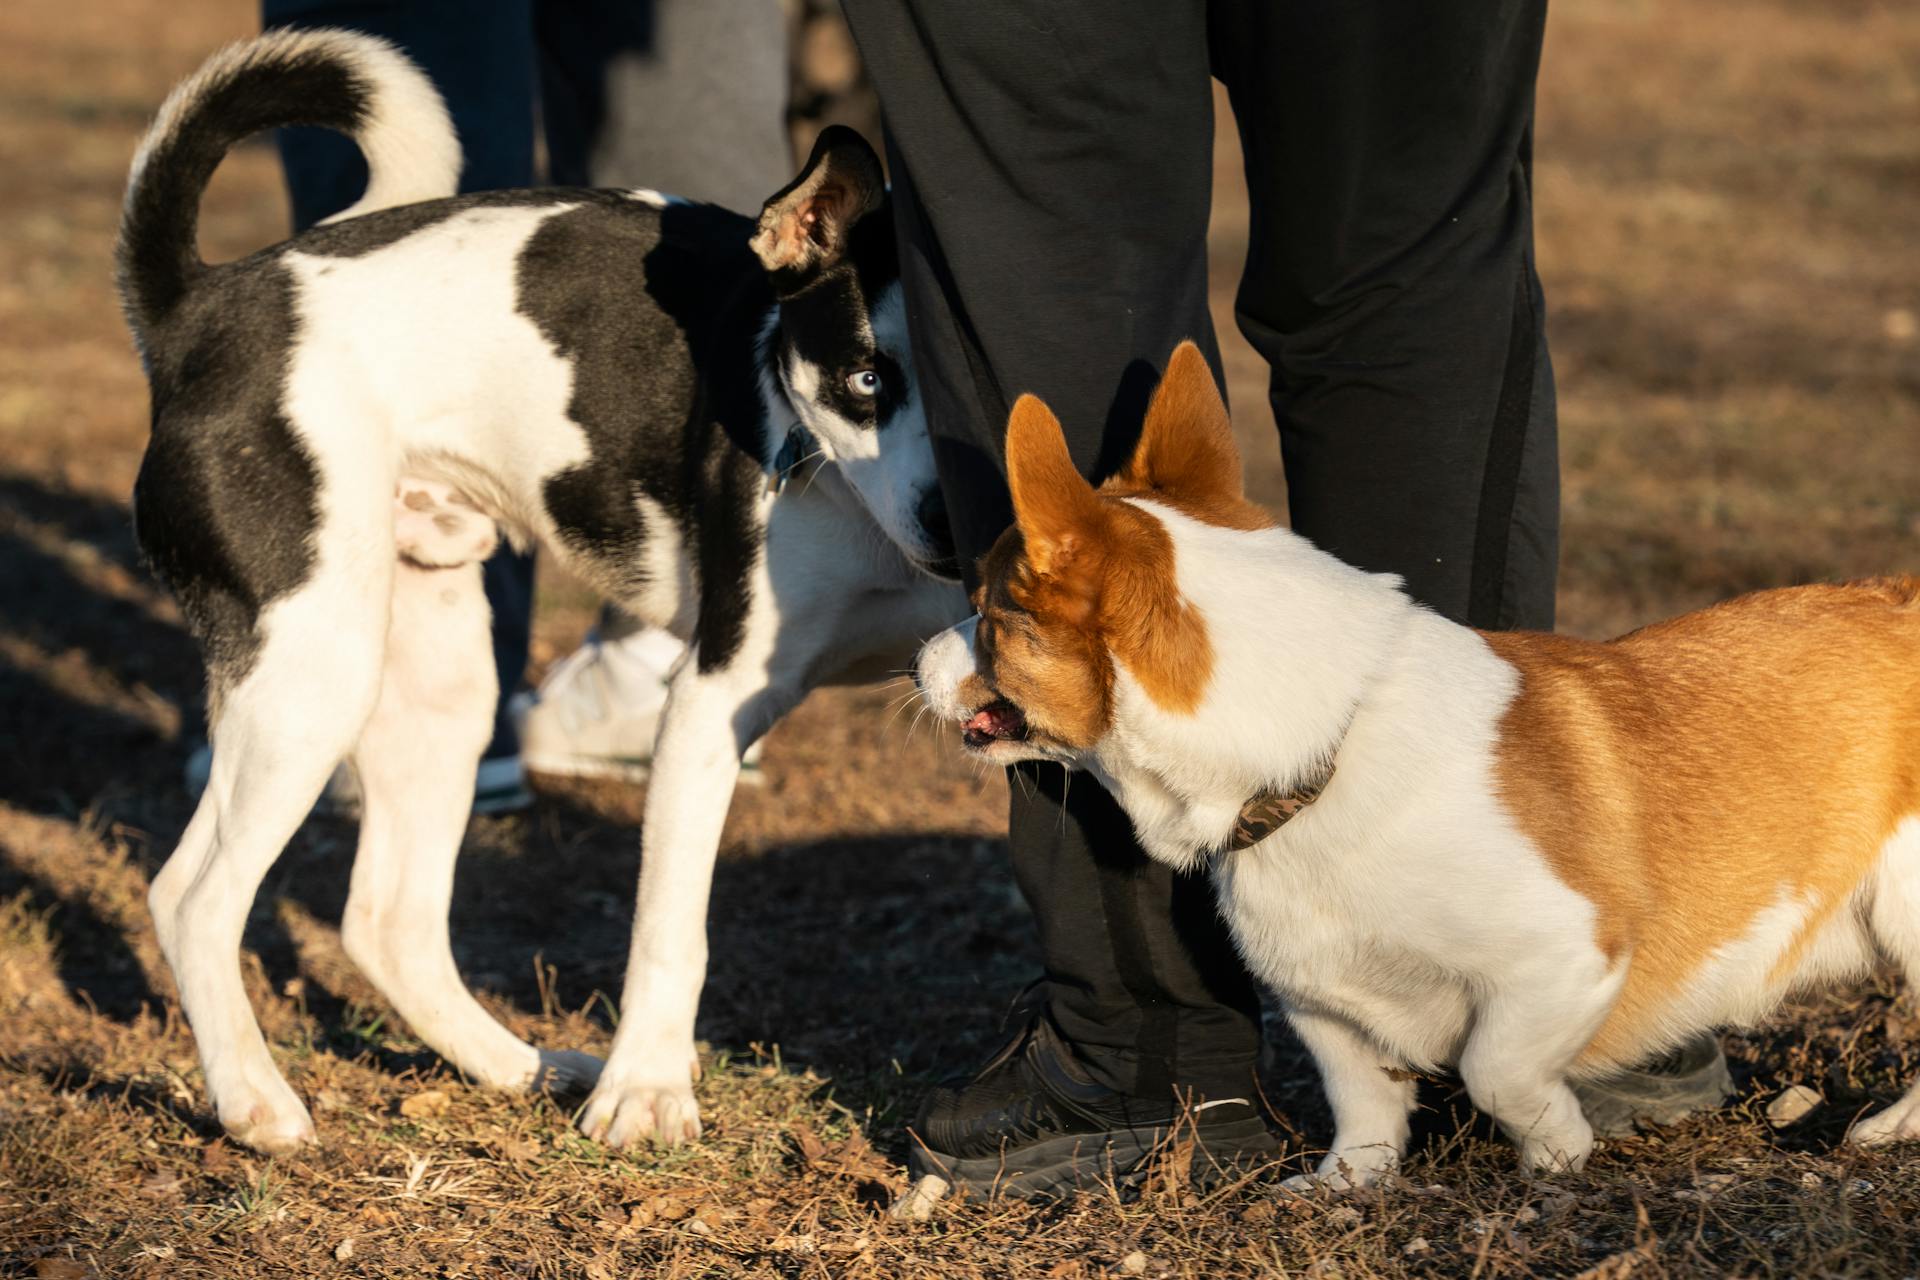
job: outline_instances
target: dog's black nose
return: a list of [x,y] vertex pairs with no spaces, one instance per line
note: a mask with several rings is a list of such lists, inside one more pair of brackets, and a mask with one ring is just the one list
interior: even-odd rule
[[952,555],[954,548],[948,513],[941,490],[936,487],[924,492],[917,505],[916,518],[922,530],[938,553],[938,558],[946,558]]

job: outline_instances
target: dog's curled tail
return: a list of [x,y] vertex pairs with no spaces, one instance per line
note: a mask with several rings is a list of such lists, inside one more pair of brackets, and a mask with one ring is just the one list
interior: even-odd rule
[[393,45],[372,36],[334,29],[276,31],[217,52],[167,97],[133,158],[116,253],[118,288],[136,339],[164,320],[206,267],[197,250],[198,207],[203,192],[224,155],[241,140],[262,130],[295,125],[326,127],[351,136],[366,156],[370,175],[365,194],[338,219],[456,193],[461,163],[461,148],[444,103],[428,78]]

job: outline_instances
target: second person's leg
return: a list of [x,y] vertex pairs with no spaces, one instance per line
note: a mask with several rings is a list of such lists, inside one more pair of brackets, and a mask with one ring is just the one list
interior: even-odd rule
[[[507,0],[474,7],[459,0],[409,0],[398,4],[348,0],[262,0],[263,27],[346,27],[392,40],[428,74],[445,99],[463,147],[462,191],[526,187],[534,182],[534,73],[531,0]],[[528,659],[532,618],[534,557],[503,546],[483,567],[494,655],[501,694],[475,794],[475,810],[489,812],[521,807],[530,802],[520,772],[516,734],[506,709],[508,697],[521,681]],[[321,129],[288,129],[278,139],[296,233],[358,200],[368,177],[365,163],[351,139]]]
[[[1128,455],[1160,366],[1181,338],[1197,338],[1211,352],[1205,249],[1210,194],[1212,115],[1204,10],[1198,3],[1031,0],[848,0],[847,15],[878,90],[887,124],[914,355],[963,563],[970,567],[1010,520],[1001,447],[1008,408],[1022,391],[1043,395],[1063,419],[1077,463],[1092,476],[1110,472]],[[1229,1159],[1269,1145],[1252,1105],[1258,1008],[1203,879],[1175,877],[1137,849],[1126,817],[1098,785],[1041,766],[1011,775],[1010,837],[1015,875],[1036,915],[1047,968],[1043,1015],[970,1083],[936,1092],[920,1117],[920,1154],[969,1182],[973,1160],[990,1178],[1016,1172],[1036,1190],[1100,1172],[1103,1141],[1119,1166],[1133,1135],[1170,1115],[1177,1090],[1213,1100],[1203,1131]]]

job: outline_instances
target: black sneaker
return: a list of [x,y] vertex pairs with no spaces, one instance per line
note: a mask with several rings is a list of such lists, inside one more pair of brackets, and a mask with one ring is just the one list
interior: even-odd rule
[[909,1170],[915,1181],[930,1174],[975,1194],[1038,1198],[1065,1195],[1080,1187],[1135,1186],[1146,1178],[1156,1152],[1193,1138],[1191,1179],[1203,1187],[1273,1160],[1278,1147],[1256,1104],[1250,1066],[1246,1097],[1142,1099],[1112,1090],[1088,1078],[1047,1017],[1035,1017],[969,1081],[937,1087],[924,1102],[910,1136]]

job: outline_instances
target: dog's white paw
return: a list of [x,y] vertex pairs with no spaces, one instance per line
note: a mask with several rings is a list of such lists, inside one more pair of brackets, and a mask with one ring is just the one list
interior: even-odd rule
[[318,1142],[316,1133],[307,1109],[283,1083],[278,1090],[271,1092],[249,1088],[219,1100],[216,1109],[222,1128],[236,1142],[269,1155],[286,1155]]
[[1867,1147],[1920,1138],[1920,1103],[1905,1098],[1874,1114],[1862,1118],[1847,1131],[1845,1142],[1851,1145]]
[[648,1081],[620,1082],[603,1075],[580,1116],[579,1126],[583,1134],[619,1149],[645,1142],[673,1145],[697,1140],[701,1133],[700,1117],[689,1081],[674,1082]]
[[1531,1135],[1518,1143],[1521,1168],[1524,1172],[1546,1174],[1562,1172],[1578,1172],[1584,1169],[1594,1144],[1591,1131],[1583,1125],[1556,1136]]
[[1398,1166],[1397,1152],[1388,1146],[1356,1148],[1327,1155],[1312,1174],[1292,1176],[1281,1183],[1282,1189],[1299,1194],[1308,1194],[1321,1191],[1344,1192],[1370,1185]]

